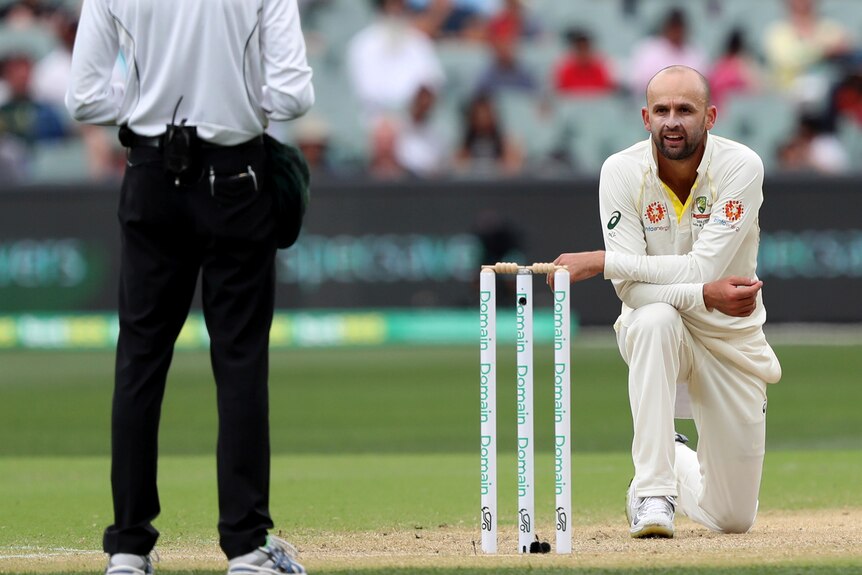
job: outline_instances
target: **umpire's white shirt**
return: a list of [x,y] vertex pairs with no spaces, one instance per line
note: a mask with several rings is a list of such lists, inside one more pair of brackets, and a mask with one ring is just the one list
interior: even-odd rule
[[609,157],[602,167],[600,185],[600,210],[606,247],[605,278],[611,279],[622,302],[622,316],[648,303],[665,302],[679,310],[686,326],[694,337],[709,341],[713,351],[768,382],[780,379],[780,366],[761,331],[767,314],[759,293],[755,312],[750,317],[732,317],[706,309],[703,300],[703,284],[732,275],[755,279],[759,238],[759,210],[763,201],[763,165],[756,153],[739,143],[709,133],[695,184],[685,205],[660,181],[651,138]]
[[[163,133],[181,96],[177,119],[198,127],[198,135],[208,142],[224,145],[236,145],[263,133],[269,120],[287,120],[303,115],[313,104],[312,70],[308,67],[296,0],[84,0],[74,51],[71,79],[65,100],[74,119],[95,124],[126,124],[139,135],[154,136]],[[125,83],[112,85],[111,78],[118,53],[126,64]]]

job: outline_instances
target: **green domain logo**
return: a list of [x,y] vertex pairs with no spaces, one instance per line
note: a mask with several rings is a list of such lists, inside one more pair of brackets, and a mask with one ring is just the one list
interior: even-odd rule
[[619,222],[621,218],[621,213],[618,211],[614,211],[611,216],[607,223],[607,229],[613,230]]

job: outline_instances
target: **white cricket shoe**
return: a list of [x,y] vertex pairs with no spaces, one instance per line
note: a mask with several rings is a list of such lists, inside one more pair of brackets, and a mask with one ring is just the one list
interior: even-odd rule
[[675,498],[671,496],[661,496],[633,497],[631,485],[627,493],[626,515],[630,525],[630,533],[632,538],[645,538],[649,537],[664,538],[674,538],[674,526],[673,522],[675,509]]
[[246,555],[232,559],[229,563],[228,575],[254,575],[259,574],[270,575],[293,574],[307,574],[305,568],[295,560],[298,553],[294,547],[282,539],[269,534],[265,545]]
[[143,556],[139,555],[118,553],[110,556],[104,575],[154,575],[154,570],[153,563],[150,556]]

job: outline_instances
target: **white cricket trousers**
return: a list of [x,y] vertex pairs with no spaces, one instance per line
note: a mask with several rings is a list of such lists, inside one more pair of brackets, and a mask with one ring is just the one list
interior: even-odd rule
[[[748,531],[755,521],[765,448],[766,382],[735,364],[712,353],[690,333],[678,311],[670,305],[658,303],[641,307],[622,317],[617,329],[619,350],[629,367],[628,385],[634,431],[632,452],[635,474],[632,486],[637,497],[672,495],[677,497],[677,509],[693,520],[716,531],[738,533]],[[675,404],[678,384],[687,386],[691,411],[698,433],[697,452],[674,441]]]

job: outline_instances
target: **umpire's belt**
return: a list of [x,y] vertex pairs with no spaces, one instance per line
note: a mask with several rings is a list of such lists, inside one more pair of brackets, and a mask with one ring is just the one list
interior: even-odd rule
[[[139,135],[129,130],[125,130],[120,139],[123,146],[128,148],[141,147],[160,148],[162,144],[163,135],[149,137]],[[201,148],[208,149],[226,148],[235,149],[240,149],[248,147],[254,147],[263,146],[263,136],[257,136],[247,141],[237,145],[231,146],[225,146],[207,142],[202,140],[198,140]]]

